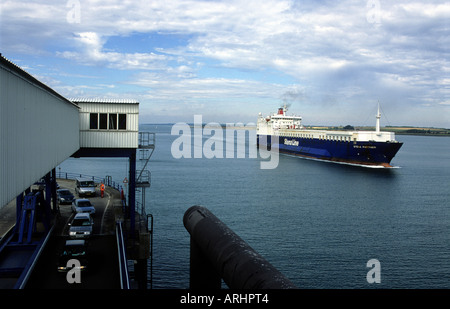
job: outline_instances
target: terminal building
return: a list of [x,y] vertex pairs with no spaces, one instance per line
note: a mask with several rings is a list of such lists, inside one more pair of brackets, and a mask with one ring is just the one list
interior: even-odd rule
[[[4,57],[0,55],[0,210],[12,202],[16,202],[16,221],[14,233],[18,234],[14,241],[14,250],[22,245],[28,249],[31,243],[36,251],[31,255],[35,257],[50,232],[49,214],[56,212],[56,167],[70,157],[129,157],[129,185],[127,205],[129,214],[129,236],[135,232],[136,176],[136,153],[139,149],[152,147],[155,145],[140,145],[139,122],[139,102],[134,100],[86,99],[67,99]],[[32,226],[38,217],[47,217],[43,237],[38,241],[31,241]],[[44,210],[34,197],[30,192],[30,188],[37,182],[44,182],[46,191],[42,194]],[[5,241],[0,234],[0,276],[12,270],[2,267],[2,260],[7,254],[2,254],[9,245]]]
[[79,114],[80,148],[114,148],[118,149],[123,148],[138,148],[138,128],[139,102],[133,100],[89,99],[71,99],[80,109]]
[[139,115],[139,102],[134,100],[94,99],[67,99],[26,72],[5,58],[0,56],[0,115],[1,119],[0,184],[0,208],[8,203],[32,185],[50,173],[61,163],[69,157],[130,157],[134,162],[139,143],[138,119]]

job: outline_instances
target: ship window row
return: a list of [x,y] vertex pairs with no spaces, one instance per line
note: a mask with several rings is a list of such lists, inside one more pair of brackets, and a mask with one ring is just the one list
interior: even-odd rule
[[336,136],[332,135],[328,136],[328,135],[326,136],[322,136],[322,139],[330,141],[339,141],[350,142],[351,140],[351,136]]
[[306,134],[292,133],[286,133],[285,135],[289,137],[294,137],[307,138],[311,139],[315,138],[314,135],[310,134]]
[[126,130],[126,125],[127,119],[126,114],[110,113],[90,113],[90,117],[89,128],[92,130],[98,130],[96,129],[105,130]]
[[312,134],[308,134],[290,133],[286,133],[285,135],[288,137],[298,137],[308,139],[313,139],[315,138],[320,140],[335,141],[351,142],[351,136],[330,135],[320,135],[317,137],[316,137]]

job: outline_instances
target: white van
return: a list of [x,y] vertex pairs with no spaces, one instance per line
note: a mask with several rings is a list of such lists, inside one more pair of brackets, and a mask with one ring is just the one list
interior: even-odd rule
[[88,178],[77,178],[76,181],[76,185],[75,190],[77,194],[81,197],[82,196],[95,196],[96,194],[96,186],[93,180]]

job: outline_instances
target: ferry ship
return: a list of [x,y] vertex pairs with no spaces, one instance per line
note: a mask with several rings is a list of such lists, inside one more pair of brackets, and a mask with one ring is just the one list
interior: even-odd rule
[[257,122],[257,147],[262,146],[269,150],[273,148],[278,148],[279,152],[302,157],[326,161],[371,167],[389,168],[393,167],[390,163],[401,147],[403,143],[396,141],[394,132],[380,131],[380,119],[381,117],[379,105],[376,117],[376,124],[375,131],[339,131],[306,129],[302,124],[302,117],[294,115],[287,115],[287,108],[285,104],[284,107],[279,108],[277,113],[264,117],[260,112]]

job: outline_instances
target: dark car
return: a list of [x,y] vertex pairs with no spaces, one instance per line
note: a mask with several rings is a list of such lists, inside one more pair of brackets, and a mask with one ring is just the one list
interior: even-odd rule
[[73,202],[74,198],[74,196],[69,189],[58,189],[57,192],[57,198],[59,203],[62,204],[70,204]]
[[[80,270],[86,270],[88,262],[88,253],[86,244],[85,240],[66,240],[65,246],[60,253],[57,268],[58,272],[67,272],[71,270],[75,266],[80,267]],[[77,264],[67,263],[71,260],[76,260]]]

